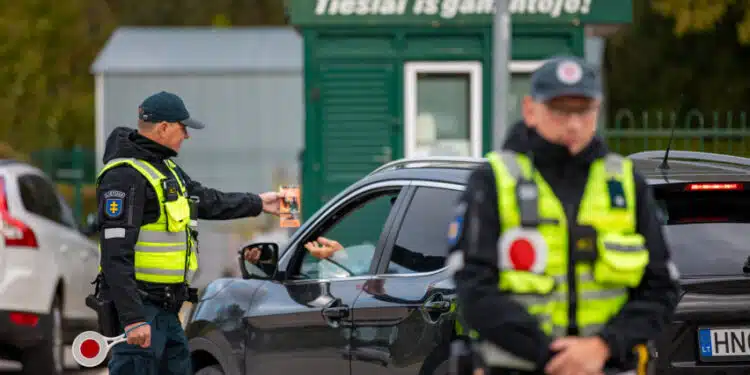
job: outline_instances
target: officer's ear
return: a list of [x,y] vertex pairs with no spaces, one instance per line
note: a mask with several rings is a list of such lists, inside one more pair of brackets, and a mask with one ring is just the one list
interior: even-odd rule
[[158,133],[163,135],[164,134],[168,131],[170,124],[170,123],[163,121],[156,125],[156,130]]

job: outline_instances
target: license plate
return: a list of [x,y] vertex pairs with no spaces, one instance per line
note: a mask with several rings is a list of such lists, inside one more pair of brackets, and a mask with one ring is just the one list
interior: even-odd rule
[[750,359],[750,327],[746,328],[700,328],[698,331],[698,338],[699,352],[702,360],[707,361],[746,361]]

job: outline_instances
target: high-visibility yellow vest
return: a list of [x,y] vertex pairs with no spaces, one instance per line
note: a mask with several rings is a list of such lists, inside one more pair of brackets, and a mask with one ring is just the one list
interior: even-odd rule
[[167,177],[151,164],[143,160],[131,158],[118,158],[108,162],[99,173],[99,178],[106,171],[114,167],[127,164],[142,174],[152,186],[157,195],[160,205],[160,213],[158,219],[153,223],[149,223],[141,226],[134,250],[135,254],[134,266],[136,280],[147,282],[171,284],[184,282],[189,284],[198,268],[198,259],[196,255],[196,244],[190,232],[190,203],[187,196],[186,188],[175,170],[176,166],[171,160],[166,160],[166,164],[171,173],[178,183],[180,191],[176,200],[166,202],[165,193],[162,183]]
[[[645,246],[645,238],[636,232],[636,198],[632,162],[614,153],[596,160],[590,166],[589,176],[578,211],[577,224],[594,228],[596,234],[590,243],[577,243],[575,248],[595,252],[591,262],[578,262],[575,266],[575,275],[568,275],[569,249],[569,224],[563,206],[541,174],[535,173],[532,179],[537,188],[536,194],[517,188],[517,183],[522,177],[528,179],[532,170],[530,158],[513,152],[487,154],[496,179],[501,227],[498,249],[501,259],[499,289],[509,294],[539,320],[540,328],[549,335],[556,337],[567,335],[568,322],[568,277],[575,276],[577,281],[577,325],[580,336],[595,335],[605,323],[617,314],[628,298],[628,289],[639,285],[649,261],[649,253]],[[534,260],[520,270],[508,261],[513,243],[520,240],[531,244],[535,252]],[[522,219],[531,221],[542,220],[540,225],[522,227]]]

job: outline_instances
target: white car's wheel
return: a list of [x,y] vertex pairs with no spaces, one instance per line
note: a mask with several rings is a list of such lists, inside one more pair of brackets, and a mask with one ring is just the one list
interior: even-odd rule
[[23,352],[21,360],[23,368],[23,373],[29,375],[62,375],[64,371],[64,358],[63,325],[62,308],[59,296],[56,297],[51,306],[49,318],[44,328],[45,332],[44,340],[38,345]]

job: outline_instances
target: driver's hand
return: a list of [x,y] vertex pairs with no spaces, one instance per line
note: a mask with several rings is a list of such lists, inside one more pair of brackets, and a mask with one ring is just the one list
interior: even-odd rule
[[324,246],[332,248],[335,251],[333,252],[338,251],[343,249],[343,246],[338,242],[337,241],[328,239],[324,237],[318,237],[317,242]]
[[250,263],[254,264],[258,262],[261,255],[261,252],[259,248],[252,248],[250,249],[245,251],[244,254],[244,259]]
[[304,246],[310,253],[310,254],[319,259],[325,259],[333,255],[337,251],[343,249],[342,245],[336,241],[327,239],[323,237],[319,237],[316,241],[312,241],[305,244]]

